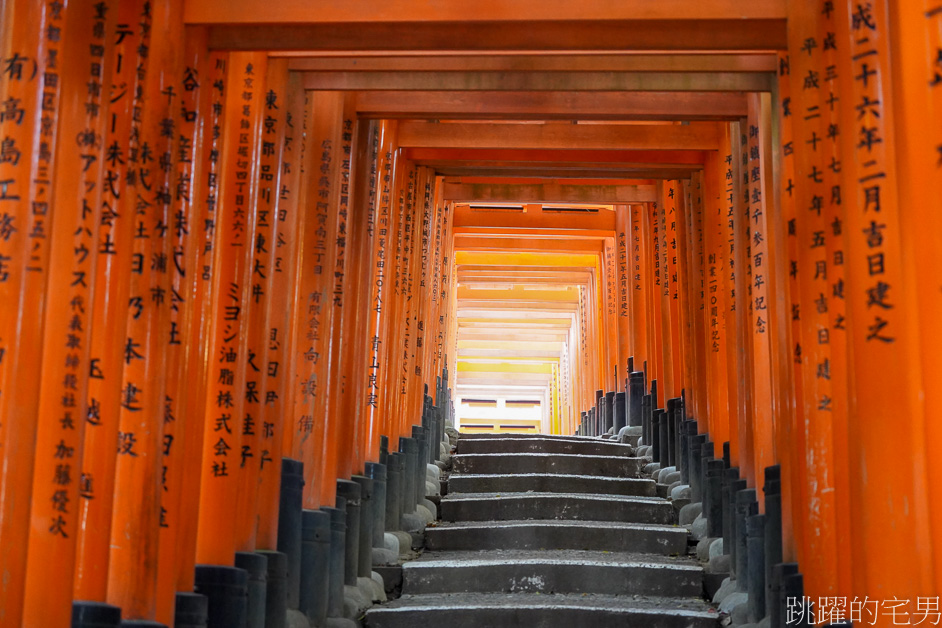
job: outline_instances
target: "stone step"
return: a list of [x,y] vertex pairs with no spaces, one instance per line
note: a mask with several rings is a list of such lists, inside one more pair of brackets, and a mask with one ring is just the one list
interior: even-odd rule
[[586,442],[601,440],[597,437],[583,436],[574,436],[532,433],[518,433],[506,432],[504,433],[460,433],[459,442],[464,441],[498,439],[505,439],[509,438],[518,439],[549,438],[553,439]]
[[489,627],[512,628],[569,628],[585,626],[596,628],[715,628],[719,626],[717,613],[701,600],[634,596],[570,595],[544,595],[531,593],[509,594],[407,595],[387,604],[368,610],[364,625],[369,628],[414,628],[418,626],[446,626],[450,628],[474,628]]
[[441,593],[510,593],[529,592],[546,594],[561,593],[589,593],[605,595],[646,595],[690,597],[702,593],[702,568],[687,558],[677,559],[651,555],[567,550],[548,552],[536,550],[494,550],[484,552],[442,552],[426,554],[420,559],[406,563],[403,567],[403,593],[414,595]]
[[503,438],[468,440],[460,439],[457,446],[457,454],[537,453],[550,454],[572,454],[618,456],[630,457],[634,455],[634,449],[628,445],[603,440],[591,439],[578,440],[549,437],[534,437],[530,438]]
[[501,521],[444,523],[426,529],[425,536],[426,549],[431,551],[438,550],[589,550],[619,552],[643,552],[662,555],[685,554],[687,546],[687,530],[683,527],[626,523],[622,522],[531,520],[527,521]]
[[512,474],[545,473],[637,478],[646,463],[645,459],[633,457],[586,455],[531,453],[511,453],[507,454],[463,454],[454,456],[454,474]]
[[651,497],[532,492],[528,493],[469,493],[449,495],[441,500],[441,518],[445,521],[499,521],[529,519],[616,521],[638,523],[675,524],[675,511],[668,500]]
[[655,496],[656,483],[650,479],[558,474],[489,474],[451,475],[448,482],[448,493],[471,493],[492,492],[507,493],[531,491],[577,493]]

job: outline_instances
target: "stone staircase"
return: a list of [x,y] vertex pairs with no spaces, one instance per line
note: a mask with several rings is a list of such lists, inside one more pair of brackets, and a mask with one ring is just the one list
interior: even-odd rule
[[594,438],[503,434],[460,437],[446,496],[441,499],[441,522],[425,531],[426,550],[418,559],[402,565],[402,597],[368,611],[364,624],[370,628],[413,628],[424,626],[467,628],[521,626],[555,628],[593,627],[706,628],[718,625],[718,614],[702,599],[703,577],[701,566],[687,555],[687,529],[675,525],[676,514],[670,502],[655,496],[655,481],[640,478],[645,459],[634,457],[632,447]]

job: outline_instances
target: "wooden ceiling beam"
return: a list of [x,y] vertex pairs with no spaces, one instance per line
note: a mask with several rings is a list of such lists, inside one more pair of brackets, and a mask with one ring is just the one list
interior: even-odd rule
[[477,284],[508,284],[524,286],[546,284],[557,284],[576,285],[591,282],[591,275],[588,271],[570,272],[565,272],[557,270],[551,275],[542,275],[509,270],[485,272],[458,271],[458,283]]
[[456,235],[455,245],[458,250],[487,250],[556,251],[579,252],[598,252],[602,249],[600,239],[588,240],[575,240],[563,242],[561,241],[565,236],[556,235],[551,237],[542,238],[530,237],[515,237],[497,238],[480,236],[463,238]]
[[[573,185],[554,183],[531,184],[469,183],[451,183],[446,181],[443,188],[443,200],[463,203],[484,202],[529,203],[585,203],[620,204],[653,202],[657,200],[657,188],[653,185]],[[574,215],[567,213],[566,218],[571,221]]]
[[548,54],[540,55],[526,54],[504,55],[412,55],[291,57],[288,70],[310,72],[558,72],[774,72],[778,70],[777,56],[769,54],[660,54],[628,53],[617,55],[593,54]]
[[[428,51],[595,51],[606,52],[629,51],[766,51],[785,50],[787,42],[785,17],[746,19],[686,19],[682,13],[661,19],[618,19],[607,16],[578,22],[532,19],[533,15],[551,15],[543,9],[533,13],[530,20],[502,21],[482,19],[474,6],[476,21],[469,21],[469,4],[459,3],[465,14],[455,21],[385,21],[367,12],[362,17],[373,20],[352,22],[259,22],[259,18],[279,3],[266,2],[264,7],[257,7],[254,23],[213,23],[208,25],[208,41],[211,49],[289,51],[394,51],[405,52]],[[311,3],[312,14],[327,3]],[[413,20],[421,11],[411,14]],[[224,13],[218,19],[227,19]]]
[[648,150],[715,150],[718,144],[718,130],[716,124],[707,122],[695,122],[684,125],[570,125],[557,123],[541,124],[492,123],[488,124],[464,123],[450,124],[416,121],[400,121],[397,140],[401,147],[432,148],[539,149],[559,150],[578,149],[615,150],[621,149]]
[[[501,161],[529,163],[535,166],[546,164],[576,164],[581,162],[599,165],[607,163],[622,166],[636,164],[688,165],[700,167],[705,163],[706,155],[705,150],[694,150],[678,149],[673,150],[617,148],[613,149],[583,149],[566,147],[553,149],[539,148],[471,148],[460,146],[446,147],[404,147],[402,152],[405,159],[417,163],[426,163],[437,160],[473,161]],[[590,124],[581,128],[590,128]]]
[[734,120],[746,116],[746,94],[729,92],[661,92],[657,91],[635,92],[595,92],[591,93],[563,92],[466,91],[462,92],[432,90],[419,92],[418,91],[361,91],[356,93],[355,106],[360,116],[368,118],[455,119],[548,119],[571,120],[634,120],[638,121],[661,120]]
[[550,176],[563,179],[570,178],[578,179],[583,178],[604,178],[608,176],[615,178],[681,179],[689,179],[694,169],[651,169],[647,168],[610,170],[569,168],[568,169],[530,168],[512,168],[493,166],[434,166],[427,163],[418,165],[429,165],[435,170],[436,174],[448,176],[517,176],[521,177]]
[[503,91],[526,92],[605,92],[619,91],[640,92],[652,91],[665,92],[769,92],[777,78],[773,72],[631,72],[566,71],[548,72],[505,71],[501,72],[401,71],[392,72],[376,71],[343,72],[335,71],[306,71],[301,73],[303,87],[308,90],[329,91],[389,90],[406,91]]
[[[572,213],[543,212],[538,215],[532,213],[469,211],[456,215],[454,224],[455,228],[465,227],[480,228],[484,227],[506,229],[520,229],[524,228],[566,230],[570,233],[579,233],[580,227],[588,230],[605,231],[613,231],[615,227],[615,213],[610,211],[580,214],[576,222]],[[556,249],[565,249],[564,245]]]
[[437,23],[467,20],[496,21],[511,23],[532,22],[535,15],[545,21],[563,22],[610,19],[640,21],[674,19],[681,21],[732,19],[743,21],[785,19],[787,14],[784,0],[713,0],[707,3],[700,0],[618,0],[582,0],[576,3],[569,0],[479,0],[472,5],[458,2],[430,2],[426,0],[346,0],[342,2],[313,2],[306,0],[187,0],[184,5],[184,20],[191,24],[319,23],[324,24],[377,22],[395,23],[402,22]]

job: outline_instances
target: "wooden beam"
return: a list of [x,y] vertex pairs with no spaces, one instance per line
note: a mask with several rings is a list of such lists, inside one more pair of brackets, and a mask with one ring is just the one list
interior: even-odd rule
[[412,121],[401,121],[399,127],[399,146],[404,147],[435,148],[456,148],[588,149],[614,150],[621,149],[674,150],[715,150],[718,136],[716,124],[701,122],[684,125],[583,125],[494,123],[490,124],[458,123],[450,124]]
[[[576,23],[550,20],[512,21],[468,21],[467,7],[460,21],[375,21],[350,23],[258,23],[258,19],[279,3],[266,2],[264,8],[258,8],[254,22],[233,24],[211,24],[208,28],[210,49],[289,51],[447,51],[463,50],[476,51],[647,51],[662,50],[693,51],[769,51],[786,49],[786,21],[784,17],[764,19],[681,19],[681,14],[665,19],[605,19],[587,20]],[[326,3],[311,4],[311,11],[316,11]],[[551,14],[542,8],[535,15]],[[422,12],[411,13],[413,19]],[[362,18],[371,17],[367,11]]]
[[513,274],[509,271],[503,271],[492,276],[481,273],[475,273],[471,274],[459,272],[458,283],[465,285],[516,286],[527,287],[545,285],[557,286],[562,285],[575,285],[588,284],[592,279],[591,275],[586,271],[582,273],[567,273],[557,272],[554,276],[540,277],[532,277],[522,273]]
[[470,237],[462,237],[455,229],[455,245],[460,250],[492,250],[545,251],[600,252],[602,248],[601,238],[585,239],[570,239],[569,235],[558,234],[548,237],[484,237],[477,235]]
[[733,19],[744,21],[786,18],[786,9],[784,0],[714,0],[707,3],[700,0],[618,0],[583,0],[576,2],[565,0],[480,0],[472,5],[456,2],[429,2],[425,0],[347,0],[343,2],[312,2],[308,0],[282,0],[275,2],[264,0],[190,0],[185,3],[184,21],[189,24],[234,24],[319,23],[323,24],[377,22],[397,23],[402,22],[436,23],[472,20],[511,22],[532,22],[535,15],[546,21],[566,22],[604,19],[645,21],[674,19],[679,21]]
[[671,166],[689,165],[699,168],[703,166],[707,153],[702,150],[668,150],[658,149],[654,150],[622,149],[581,149],[570,147],[557,149],[521,148],[471,148],[458,146],[454,147],[403,147],[403,158],[413,162],[426,164],[438,161],[473,162],[518,162],[518,165],[530,164],[535,166],[566,165],[577,165],[590,162],[592,166],[602,168],[606,163],[616,167],[622,167],[639,164]]
[[431,166],[438,175],[451,176],[487,176],[532,177],[543,175],[549,175],[555,178],[562,179],[603,178],[608,177],[617,178],[678,179],[689,179],[694,169],[652,169],[648,168],[607,170],[596,169],[560,168],[545,169],[537,168],[510,168],[486,165],[482,166],[466,165],[459,166]]
[[[555,183],[535,184],[461,183],[452,183],[446,182],[444,186],[444,197],[445,201],[466,202],[560,203],[595,203],[616,204],[652,202],[657,200],[656,187],[652,185],[571,185]],[[571,221],[574,215],[569,214],[565,217]]]
[[747,114],[745,94],[725,92],[601,92],[588,93],[562,92],[468,91],[461,92],[432,90],[419,92],[394,91],[361,91],[356,94],[355,103],[359,116],[371,118],[464,119],[550,119],[585,120],[737,120]]
[[560,356],[562,343],[557,343],[559,347],[555,350],[549,350],[543,351],[531,348],[513,349],[506,348],[502,346],[498,348],[486,348],[466,349],[458,348],[457,355],[459,359],[483,358],[520,359],[530,359],[534,360],[547,359],[554,359],[558,360]]
[[542,253],[512,252],[490,253],[455,250],[455,260],[457,264],[475,265],[484,268],[496,266],[536,267],[547,268],[594,268],[598,260],[598,256],[591,254],[576,255],[572,254]]
[[492,329],[496,327],[503,329],[525,329],[529,327],[537,325],[545,327],[549,326],[554,327],[569,328],[572,320],[568,317],[538,318],[524,318],[496,320],[488,318],[478,317],[463,317],[457,320],[459,328],[485,328]]
[[[545,229],[566,230],[559,233],[579,233],[580,229],[614,231],[615,220],[613,212],[587,213],[579,216],[579,221],[575,225],[572,214],[551,212],[531,213],[475,211],[471,210],[455,216],[454,228],[471,227],[477,228],[484,227],[504,229]],[[563,245],[555,250],[567,248]],[[561,235],[560,239],[567,237]]]
[[569,54],[534,55],[530,54],[500,55],[412,55],[291,57],[288,70],[310,72],[520,72],[774,72],[778,70],[777,56],[770,54],[644,54],[634,53],[618,55],[593,54],[589,55]]
[[302,73],[304,87],[308,90],[330,91],[387,90],[410,91],[492,91],[545,92],[549,91],[598,92],[624,91],[639,92],[653,91],[664,92],[768,92],[778,77],[772,72],[621,72],[575,71],[547,72],[505,71],[501,72],[373,71],[346,72],[330,71],[307,71]]

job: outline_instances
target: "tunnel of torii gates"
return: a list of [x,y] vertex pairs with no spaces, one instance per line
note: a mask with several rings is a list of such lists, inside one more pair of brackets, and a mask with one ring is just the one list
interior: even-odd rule
[[942,6],[931,0],[580,1],[430,3],[413,0],[318,2],[86,0],[0,0],[0,626],[66,626],[75,600],[120,606],[124,617],[172,624],[175,593],[194,590],[194,565],[233,566],[236,553],[277,549],[283,458],[303,462],[303,507],[333,505],[337,480],[375,470],[429,415],[450,420],[459,395],[485,397],[518,385],[543,399],[542,432],[597,434],[596,392],[625,391],[633,369],[655,409],[681,397],[685,415],[760,495],[768,468],[781,470],[783,559],[799,562],[807,594],[913,600],[942,590],[942,458],[928,450],[942,441],[942,262]]

